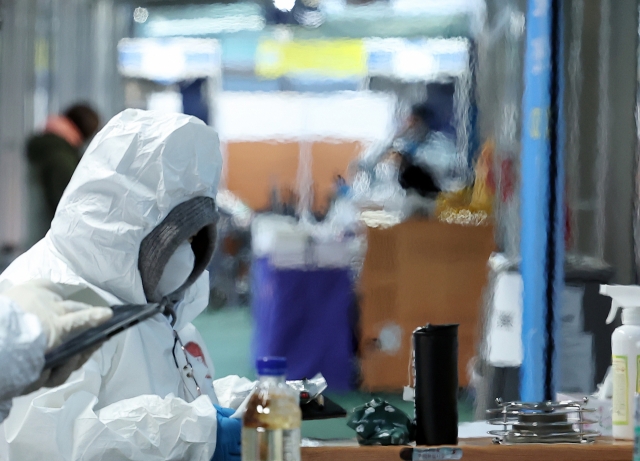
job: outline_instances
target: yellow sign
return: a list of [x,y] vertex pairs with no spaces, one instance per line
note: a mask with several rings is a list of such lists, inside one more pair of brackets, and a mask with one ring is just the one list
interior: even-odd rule
[[49,47],[48,43],[45,39],[41,38],[36,38],[34,46],[35,47],[34,62],[35,70],[38,72],[45,71],[49,69]]
[[256,64],[255,68],[257,75],[267,78],[274,78],[294,74],[304,74],[325,77],[341,78],[361,76],[365,76],[367,72],[367,57],[365,48],[362,40],[314,40],[281,42],[273,40],[262,40],[258,46],[256,56]]

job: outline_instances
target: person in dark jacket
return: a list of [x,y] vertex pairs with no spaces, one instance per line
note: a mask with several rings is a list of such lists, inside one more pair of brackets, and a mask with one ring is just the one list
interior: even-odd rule
[[31,245],[44,237],[49,228],[59,201],[81,157],[81,149],[92,136],[98,131],[100,119],[96,111],[86,104],[75,104],[67,109],[63,114],[51,117],[47,120],[44,131],[31,137],[27,142],[26,151],[29,164],[30,174],[36,188],[36,194],[33,198],[39,202],[39,212],[35,217],[37,222],[32,222],[29,239]]
[[434,119],[434,111],[425,103],[413,105],[405,129],[394,142],[390,152],[399,160],[399,173],[398,180],[401,187],[406,190],[414,190],[420,195],[426,197],[434,196],[441,191],[434,174],[430,169],[423,165],[419,165],[415,160],[417,150],[426,142],[431,130],[430,122]]

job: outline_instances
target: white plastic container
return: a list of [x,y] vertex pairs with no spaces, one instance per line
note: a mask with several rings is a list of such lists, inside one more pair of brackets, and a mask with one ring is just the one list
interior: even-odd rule
[[640,286],[629,286],[601,285],[600,294],[612,297],[611,310],[607,319],[607,323],[611,323],[615,318],[618,308],[622,307],[622,325],[615,330],[612,335],[612,369],[613,391],[612,416],[612,434],[615,439],[634,440],[634,421],[636,400],[634,395],[640,391],[640,380],[638,364],[640,360],[640,302]]

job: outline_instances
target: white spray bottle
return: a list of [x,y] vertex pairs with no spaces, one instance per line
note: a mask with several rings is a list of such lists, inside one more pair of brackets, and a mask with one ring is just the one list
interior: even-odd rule
[[611,309],[606,321],[607,325],[614,321],[619,307],[623,307],[622,320],[623,325],[614,330],[612,337],[612,371],[613,391],[612,414],[612,434],[615,439],[634,440],[635,393],[640,392],[640,378],[639,374],[640,348],[639,344],[640,338],[640,286],[632,285],[627,286],[617,285],[601,285],[599,294],[608,296],[612,298]]

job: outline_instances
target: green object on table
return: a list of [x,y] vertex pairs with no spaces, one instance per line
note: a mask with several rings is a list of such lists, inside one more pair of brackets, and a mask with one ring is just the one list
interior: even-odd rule
[[396,407],[379,398],[375,398],[369,402],[354,409],[348,418],[347,425],[356,431],[357,435],[357,439],[360,445],[407,445],[413,438],[413,423],[407,415]]

